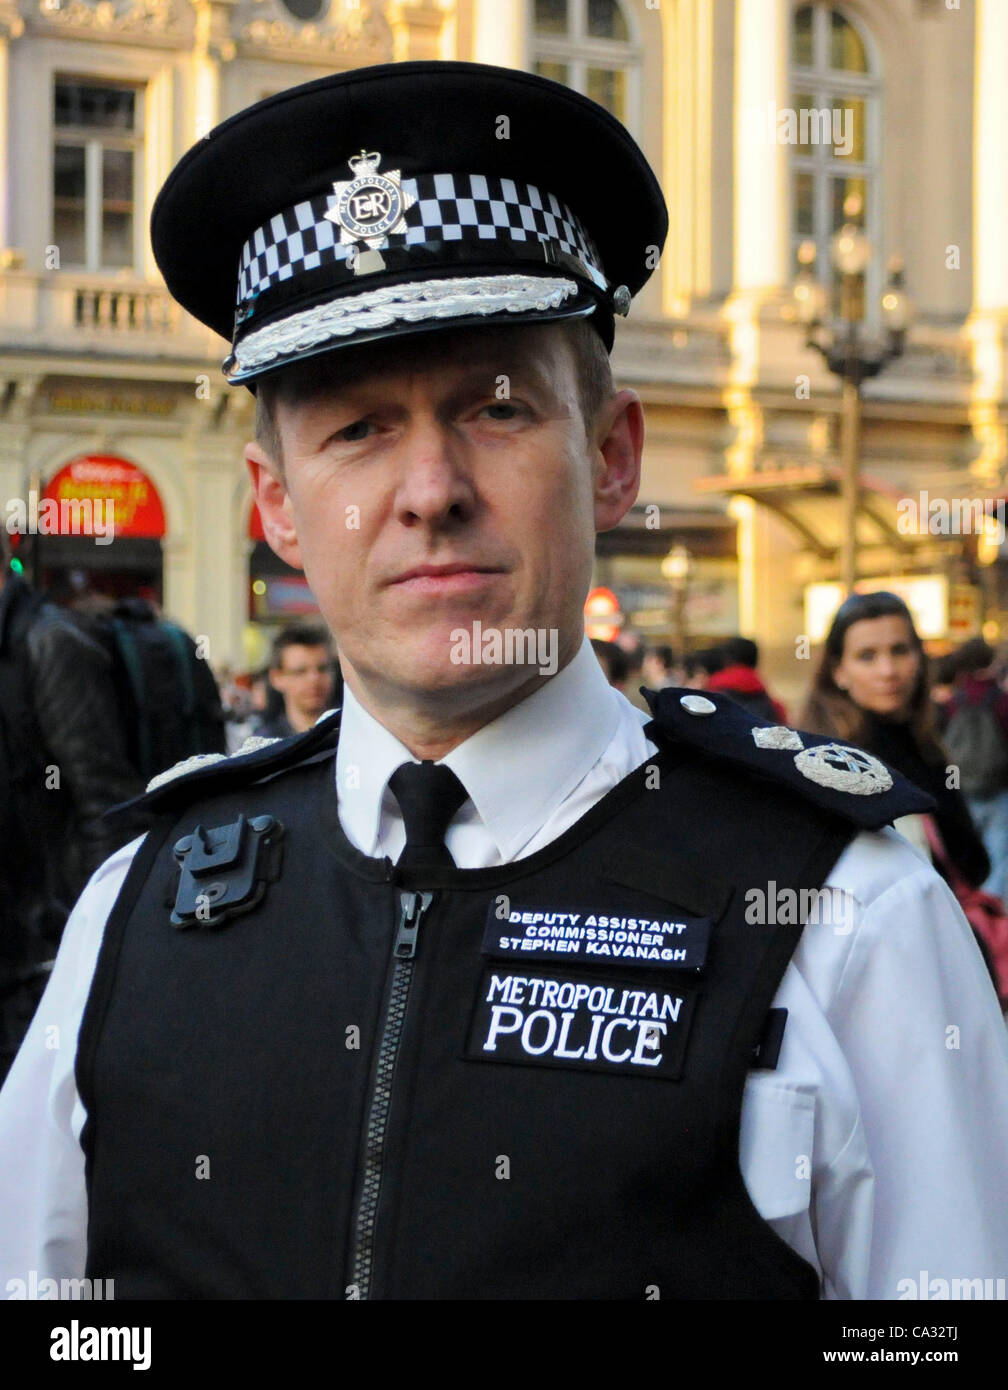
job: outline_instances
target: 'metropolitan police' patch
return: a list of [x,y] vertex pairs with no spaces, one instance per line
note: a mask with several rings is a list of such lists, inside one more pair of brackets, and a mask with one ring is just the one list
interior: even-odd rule
[[487,969],[482,978],[466,1054],[472,1060],[590,1070],[675,1080],[681,1075],[695,998],[695,992],[649,980],[642,989],[591,974],[591,978],[559,978],[543,972],[512,973]]
[[490,905],[482,947],[483,954],[497,959],[531,961],[537,958],[553,958],[571,964],[575,958],[587,965],[598,964],[611,969],[615,964],[668,969],[700,970],[705,963],[712,919],[666,911],[660,916],[647,916],[647,910],[602,911],[523,905],[510,902],[503,911],[495,902]]

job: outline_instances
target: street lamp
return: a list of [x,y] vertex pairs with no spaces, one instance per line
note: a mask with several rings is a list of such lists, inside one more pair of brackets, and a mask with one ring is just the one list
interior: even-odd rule
[[831,262],[841,277],[840,317],[826,326],[827,289],[813,274],[816,251],[814,242],[803,242],[797,254],[801,268],[794,287],[797,315],[806,328],[806,346],[817,349],[830,371],[842,381],[841,447],[843,515],[842,538],[842,582],[847,593],[852,593],[857,577],[856,525],[859,489],[861,382],[878,374],[888,363],[902,354],[912,309],[905,290],[902,263],[898,260],[890,261],[888,282],[879,302],[885,335],[879,340],[862,337],[864,277],[873,255],[872,243],[857,221],[862,211],[859,195],[849,195],[844,204],[845,223],[831,238]]
[[676,648],[681,659],[685,659],[686,651],[686,600],[691,567],[691,558],[686,546],[676,543],[661,562],[661,573],[671,584],[675,598],[674,615]]

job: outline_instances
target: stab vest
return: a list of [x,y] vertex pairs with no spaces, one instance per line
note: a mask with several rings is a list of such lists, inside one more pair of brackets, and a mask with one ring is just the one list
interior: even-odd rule
[[277,746],[201,765],[142,799],[160,818],[136,856],[109,920],[81,1030],[76,1075],[88,1116],[83,1134],[89,1207],[87,1275],[114,1279],[118,1298],[646,1298],[818,1298],[817,1275],[755,1211],[738,1167],[741,1100],[777,988],[803,928],[747,909],[754,886],[796,891],[806,904],[859,826],[879,825],[930,802],[868,755],[783,729],[769,730],[724,696],[695,718],[670,690],[657,696],[648,734],[660,749],[544,850],[498,868],[430,871],[421,884],[351,847],[339,824],[334,763],[339,716]]

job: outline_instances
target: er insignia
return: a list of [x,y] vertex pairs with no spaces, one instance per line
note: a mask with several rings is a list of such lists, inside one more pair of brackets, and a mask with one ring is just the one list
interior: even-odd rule
[[340,227],[340,244],[350,244],[363,241],[375,249],[385,244],[388,234],[401,231],[405,212],[416,203],[416,196],[400,188],[400,170],[390,170],[383,174],[377,173],[381,158],[380,153],[363,151],[349,158],[348,162],[355,176],[351,181],[335,182],[325,217]]

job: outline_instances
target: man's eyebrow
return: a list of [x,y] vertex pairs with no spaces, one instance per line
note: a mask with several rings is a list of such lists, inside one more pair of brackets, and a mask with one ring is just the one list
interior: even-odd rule
[[[552,375],[545,363],[504,353],[486,352],[474,361],[466,361],[451,394],[468,392],[478,385],[490,392],[496,392],[504,378],[510,391],[515,381],[559,401]],[[292,383],[290,391],[283,396],[285,403],[304,404],[366,390],[372,386],[379,388],[383,380],[401,373],[408,373],[419,365],[414,358],[407,361],[385,363],[377,369],[367,366],[353,366],[341,377],[334,376],[322,379],[317,374]],[[458,363],[446,362],[445,368],[457,367]],[[436,368],[438,364],[435,357],[433,364]]]
[[[543,363],[527,360],[512,360],[488,355],[484,361],[469,363],[458,379],[458,388],[462,391],[486,384],[486,390],[496,393],[502,384],[506,384],[509,393],[514,383],[524,384],[533,389],[556,398],[557,394],[552,376]],[[506,400],[508,396],[501,396],[500,400]]]

